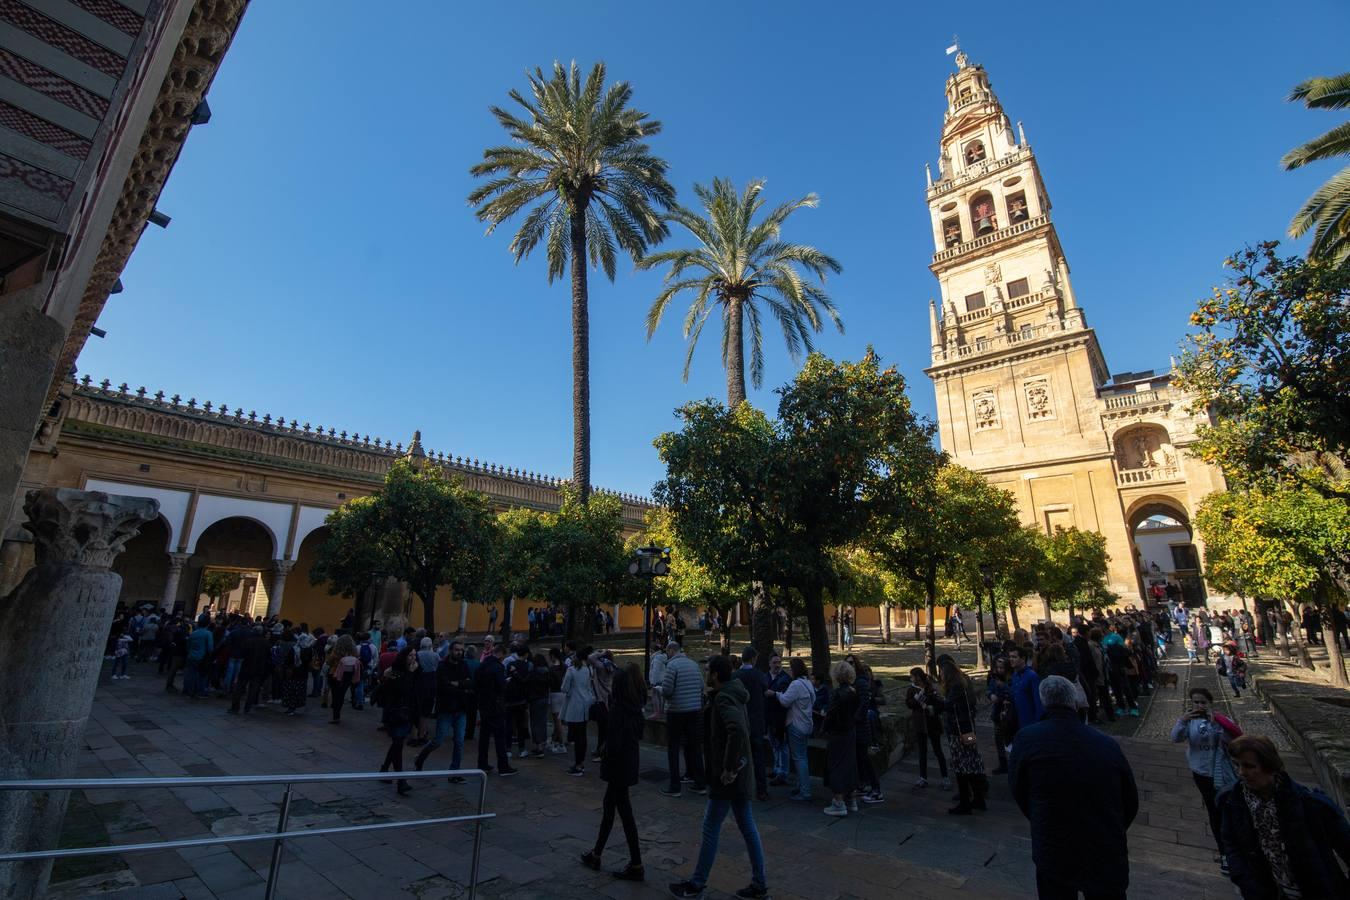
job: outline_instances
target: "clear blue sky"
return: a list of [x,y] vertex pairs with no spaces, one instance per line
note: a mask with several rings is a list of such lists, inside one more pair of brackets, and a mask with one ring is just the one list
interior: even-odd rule
[[[405,442],[420,427],[426,447],[560,476],[571,473],[569,292],[566,283],[548,285],[542,258],[513,266],[506,232],[486,238],[466,204],[469,166],[504,136],[486,109],[523,84],[526,67],[602,59],[635,89],[635,102],[666,125],[654,143],[683,199],[695,181],[765,177],[770,203],[816,191],[821,207],[795,215],[790,236],[835,254],[846,270],[830,283],[848,332],[821,336],[820,350],[855,360],[869,343],[906,373],[917,410],[932,416],[926,305],[937,285],[926,267],[933,249],[924,196],[924,163],[936,157],[951,34],[987,71],[1012,120],[1022,120],[1041,165],[1080,300],[1114,371],[1167,366],[1194,302],[1221,276],[1220,260],[1245,242],[1281,236],[1290,215],[1335,165],[1284,174],[1276,163],[1284,151],[1345,119],[1284,102],[1289,87],[1308,76],[1344,71],[1350,10],[1343,2],[1304,2],[1288,15],[1267,3],[1043,4],[598,3],[549,4],[369,3],[252,3],[209,96],[215,118],[192,134],[159,205],[174,218],[169,230],[149,228],[100,321],[109,337],[91,340],[78,365],[85,374]],[[650,441],[673,424],[672,409],[688,400],[725,394],[716,336],[709,330],[686,385],[678,314],[647,344],[642,321],[660,278],[623,265],[615,284],[592,278],[593,480],[607,487],[644,493],[663,472]],[[770,333],[764,388],[749,399],[772,411],[772,392],[796,371],[777,334]]]

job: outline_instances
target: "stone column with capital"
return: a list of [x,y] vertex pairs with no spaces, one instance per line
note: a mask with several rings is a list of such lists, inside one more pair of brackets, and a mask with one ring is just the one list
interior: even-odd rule
[[[110,570],[111,563],[143,523],[157,517],[159,505],[155,500],[68,489],[49,488],[29,493],[24,508],[27,519],[24,527],[34,534],[36,563],[10,595],[0,599],[0,649],[15,689],[0,691],[0,777],[9,780],[68,778],[75,773],[80,744],[102,666],[104,646],[123,578]],[[69,792],[0,791],[0,846],[13,851],[56,849]],[[0,898],[30,898],[43,892],[51,869],[51,861],[0,864]]]
[[295,560],[273,560],[272,579],[269,588],[267,614],[268,618],[280,614],[281,610],[286,578],[295,565]]
[[162,600],[162,606],[166,609],[172,611],[177,600],[178,592],[183,569],[192,556],[188,553],[176,552],[169,554],[169,567]]

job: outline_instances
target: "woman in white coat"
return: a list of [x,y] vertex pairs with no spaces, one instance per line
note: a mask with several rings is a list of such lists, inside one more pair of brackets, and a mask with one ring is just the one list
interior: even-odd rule
[[562,721],[567,725],[567,740],[574,744],[574,764],[568,771],[568,775],[584,776],[587,747],[587,728],[591,709],[595,702],[592,668],[586,664],[586,658],[579,653],[573,659],[573,663],[567,670],[562,683],[563,703]]

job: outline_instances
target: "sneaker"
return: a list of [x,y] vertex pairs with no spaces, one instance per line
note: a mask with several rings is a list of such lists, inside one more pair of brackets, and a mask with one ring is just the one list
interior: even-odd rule
[[708,795],[708,789],[706,785],[696,785],[691,786],[691,791],[696,794],[703,795]]
[[566,774],[575,777],[581,777],[585,775],[585,767],[574,765],[568,769]]
[[[511,758],[515,758],[515,753],[514,755],[509,749],[505,754],[506,758],[510,759]],[[414,746],[414,742],[409,742],[407,746]]]
[[942,790],[950,790],[952,786],[950,779],[946,777],[944,777],[941,782],[941,786]]
[[599,753],[593,753],[591,756],[591,761],[597,763],[602,762],[602,755]]
[[752,884],[737,891],[735,896],[744,900],[766,900],[769,896],[767,888],[756,886]]
[[695,885],[691,882],[687,882],[673,883],[668,886],[668,891],[672,897],[679,898],[684,898],[684,900],[696,900],[704,895],[704,888],[700,886]]
[[673,790],[668,786],[664,786],[659,789],[661,794],[672,797],[678,797],[682,796],[681,790],[677,789]]
[[501,767],[497,773],[499,777],[509,777],[518,774],[518,769],[510,767]]
[[828,816],[839,817],[844,817],[848,815],[848,810],[842,802],[833,801],[823,809],[824,814]]
[[846,804],[848,812],[855,813],[859,812],[858,801],[854,798],[850,797]]
[[915,788],[926,788],[929,784],[926,778],[922,777],[918,777],[912,786]]
[[885,798],[883,793],[879,791],[866,794],[862,797],[863,802],[870,804],[875,804],[884,802]]
[[602,866],[601,859],[593,850],[588,850],[580,855],[580,860],[586,867],[596,871],[600,871]]

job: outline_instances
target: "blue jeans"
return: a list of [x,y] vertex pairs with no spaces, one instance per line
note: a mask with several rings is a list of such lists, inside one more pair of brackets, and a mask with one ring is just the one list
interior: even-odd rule
[[720,829],[728,813],[733,813],[745,842],[752,869],[752,884],[761,888],[766,887],[765,863],[762,845],[753,818],[750,801],[746,799],[710,799],[706,808],[702,826],[702,838],[696,868],[689,882],[701,888],[705,886],[718,850]]
[[187,659],[184,668],[184,674],[183,693],[187,696],[192,697],[202,695],[204,686],[201,674],[202,660]]
[[793,767],[797,774],[797,784],[795,791],[796,795],[807,797],[811,796],[811,783],[809,773],[807,751],[808,733],[799,732],[790,725],[787,730],[789,748]]
[[116,677],[120,675],[126,675],[127,671],[129,656],[115,656],[112,671],[112,677]]
[[230,692],[234,681],[237,676],[242,664],[242,658],[229,658],[227,667],[223,681],[223,689],[226,693]]
[[462,711],[454,713],[437,714],[436,727],[432,740],[422,749],[417,758],[419,767],[433,751],[443,745],[445,739],[453,733],[453,744],[451,769],[460,769],[462,764],[462,755],[465,737],[466,713]]
[[364,679],[355,683],[353,691],[353,703],[356,708],[362,708],[365,704],[365,687],[366,681]]
[[770,739],[772,747],[772,775],[785,777],[789,769],[789,755],[788,742],[785,735],[781,741],[771,735]]

